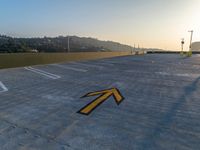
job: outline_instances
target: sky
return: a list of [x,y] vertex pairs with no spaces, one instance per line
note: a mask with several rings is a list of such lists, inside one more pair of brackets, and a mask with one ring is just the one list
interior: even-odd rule
[[134,45],[147,48],[159,48],[171,50],[179,50],[181,45],[181,39],[184,38],[186,43],[184,47],[187,51],[190,37],[188,30],[194,30],[193,41],[200,41],[200,0],[0,0],[0,34],[16,37],[41,37],[45,36],[52,37],[62,35],[64,36],[69,35],[75,35],[83,37],[93,37],[102,40],[107,40],[114,41],[133,46]]

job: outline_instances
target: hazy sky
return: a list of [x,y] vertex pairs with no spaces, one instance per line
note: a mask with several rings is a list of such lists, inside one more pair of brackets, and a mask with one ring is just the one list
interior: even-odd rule
[[[200,41],[200,0],[0,0],[0,34],[4,34],[12,36],[23,37],[53,36],[64,35],[73,35],[94,37],[103,40],[112,40],[131,45],[138,44],[142,47],[154,47],[166,49],[180,49],[180,42],[181,38],[185,38],[186,42],[189,42],[189,35],[188,30],[193,29],[194,31],[194,41]],[[185,48],[187,48],[189,43],[185,43]]]

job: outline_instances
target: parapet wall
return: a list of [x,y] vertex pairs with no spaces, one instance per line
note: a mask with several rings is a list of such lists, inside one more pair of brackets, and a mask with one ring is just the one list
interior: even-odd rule
[[24,53],[4,54],[0,54],[0,69],[7,68],[21,67],[26,66],[44,64],[54,63],[63,62],[72,61],[91,60],[103,58],[107,58],[120,56],[133,55],[135,55],[130,52],[81,52],[79,53]]

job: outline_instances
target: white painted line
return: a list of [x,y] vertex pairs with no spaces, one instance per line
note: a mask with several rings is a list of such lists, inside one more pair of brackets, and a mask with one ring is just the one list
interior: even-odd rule
[[169,75],[170,76],[172,74],[165,72],[156,72],[156,74],[165,75],[163,76]]
[[42,70],[31,67],[29,67],[29,68],[37,71],[48,75],[53,77],[53,78],[57,79],[61,78],[59,75],[53,74]]
[[179,73],[174,73],[160,72],[156,72],[156,74],[158,74],[166,76],[172,76],[185,77],[198,78],[200,75],[200,74],[193,74],[181,73],[183,74]]
[[0,85],[1,89],[4,89],[0,91],[0,93],[7,92],[8,90],[6,86],[0,81]]
[[95,62],[95,64],[103,65],[110,66],[114,66],[114,64],[102,62]]
[[116,61],[104,60],[99,60],[102,62],[107,63],[116,64],[117,62]]
[[52,64],[50,65],[56,66],[61,68],[75,71],[82,72],[87,72],[88,70],[76,68],[62,65],[58,64]]
[[71,64],[80,65],[88,67],[92,67],[101,69],[105,68],[102,66],[94,65],[81,63],[75,62],[70,62]]
[[24,67],[25,69],[31,71],[35,73],[40,74],[49,78],[53,79],[57,79],[62,78],[60,76],[47,72],[42,70],[31,67]]

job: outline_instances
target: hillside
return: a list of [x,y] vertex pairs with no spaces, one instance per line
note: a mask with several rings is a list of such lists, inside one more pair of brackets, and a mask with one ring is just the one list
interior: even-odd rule
[[[29,52],[36,50],[39,52],[67,52],[68,50],[68,37],[61,36],[57,37],[53,37],[35,38],[15,38],[3,35],[0,35],[0,53],[4,53]],[[88,52],[95,51],[93,52],[100,51],[129,51],[133,49],[133,47],[115,42],[109,41],[102,41],[97,39],[91,38],[72,36],[69,37],[70,52]]]

